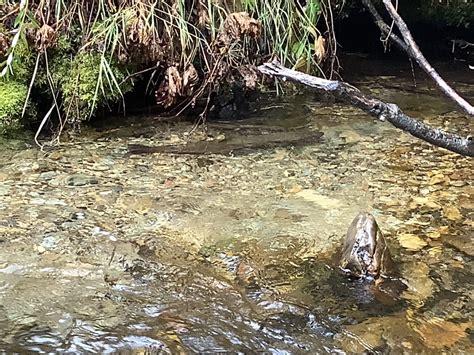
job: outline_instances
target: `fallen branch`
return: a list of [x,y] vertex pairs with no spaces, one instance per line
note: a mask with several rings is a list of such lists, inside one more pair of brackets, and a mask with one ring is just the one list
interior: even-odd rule
[[392,4],[391,0],[382,0],[389,14],[398,28],[402,36],[403,41],[389,30],[389,26],[384,22],[382,18],[378,13],[370,0],[362,0],[363,4],[367,8],[374,18],[375,22],[383,34],[384,32],[396,45],[407,53],[410,57],[416,61],[419,65],[436,83],[442,91],[460,107],[470,115],[474,115],[474,107],[464,99],[453,89],[445,81],[429,63],[423,55],[410,32],[406,24]]
[[405,131],[416,137],[435,145],[449,150],[465,156],[474,157],[474,140],[470,137],[464,138],[459,136],[430,126],[404,114],[397,105],[390,103],[386,103],[368,95],[364,95],[360,90],[344,82],[332,80],[328,80],[316,77],[289,69],[276,62],[264,64],[258,67],[259,71],[265,74],[296,82],[304,85],[331,93],[336,97],[359,108],[374,117],[382,121],[387,121],[396,127]]

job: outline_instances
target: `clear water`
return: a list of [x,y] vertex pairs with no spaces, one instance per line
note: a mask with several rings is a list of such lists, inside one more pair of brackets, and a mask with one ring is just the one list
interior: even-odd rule
[[[473,202],[472,160],[425,144],[342,104],[321,104],[310,94],[301,97],[280,99],[244,121],[210,127],[208,134],[200,130],[190,136],[191,124],[156,123],[153,117],[141,118],[97,129],[89,128],[79,140],[65,143],[53,151],[41,152],[20,142],[4,143],[0,155],[0,352],[129,352],[133,353],[264,352],[279,354],[372,352],[377,353],[472,353],[472,258]],[[409,290],[389,296],[367,283],[347,279],[338,272],[335,256],[349,223],[360,210],[372,211],[383,231]],[[429,123],[463,135],[472,133],[472,120],[459,112],[426,81],[420,80],[414,89],[409,67],[395,68],[384,77],[354,76],[350,81]],[[282,138],[313,130],[325,133],[323,139],[298,145],[251,151],[240,154],[194,156],[165,154],[125,157],[127,143],[178,144],[188,141],[242,137],[258,142],[263,135],[280,131]],[[472,80],[458,71],[448,71],[467,99],[473,102]]]

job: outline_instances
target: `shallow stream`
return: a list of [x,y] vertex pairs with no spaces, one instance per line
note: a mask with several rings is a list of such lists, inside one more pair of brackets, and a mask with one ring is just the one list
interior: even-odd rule
[[[199,128],[191,135],[191,123],[161,123],[154,117],[138,117],[99,128],[89,127],[79,139],[42,152],[22,141],[4,142],[0,154],[0,352],[92,352],[171,353],[223,352],[292,354],[307,353],[472,353],[474,200],[473,161],[421,142],[350,107],[336,103],[320,104],[311,94],[277,100],[242,121],[211,123],[207,132]],[[353,217],[365,209],[375,215],[408,287],[398,298],[382,295],[368,284],[344,278],[338,271],[333,258]],[[473,133],[473,121],[457,111],[428,81],[420,79],[414,88],[409,65],[389,70],[386,76],[352,76],[351,82],[384,100],[397,103],[407,113],[434,125],[465,136]],[[247,149],[226,154],[175,154],[127,155],[127,144],[178,145],[205,140],[221,146],[241,140]],[[446,72],[469,102],[474,102],[472,71],[463,68]],[[271,146],[252,149],[251,143],[265,140],[265,136],[278,137]],[[323,132],[323,137],[295,142],[294,136],[314,137],[310,133]]]

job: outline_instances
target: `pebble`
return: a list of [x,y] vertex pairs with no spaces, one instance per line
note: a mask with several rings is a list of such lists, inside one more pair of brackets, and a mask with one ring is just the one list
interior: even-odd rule
[[48,171],[40,174],[40,179],[43,180],[47,181],[52,179],[53,178],[57,175],[57,172],[53,171]]
[[0,196],[4,196],[9,195],[11,187],[7,185],[0,185]]

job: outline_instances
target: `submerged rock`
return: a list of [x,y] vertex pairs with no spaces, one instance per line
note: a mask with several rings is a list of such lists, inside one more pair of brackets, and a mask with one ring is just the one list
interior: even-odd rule
[[79,174],[73,174],[75,175],[71,175],[66,178],[66,185],[69,186],[82,186],[93,185],[98,184],[98,180],[96,177]]

